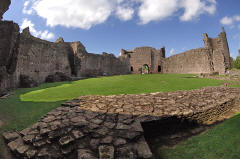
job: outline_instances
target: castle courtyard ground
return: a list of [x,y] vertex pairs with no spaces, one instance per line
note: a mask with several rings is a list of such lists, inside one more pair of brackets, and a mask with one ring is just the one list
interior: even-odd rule
[[[103,95],[102,99],[109,98],[104,95],[118,95],[123,99],[128,96],[119,94],[136,94],[158,92],[174,92],[178,90],[189,90],[186,94],[195,94],[191,90],[198,89],[207,86],[220,86],[227,81],[202,78],[197,78],[192,75],[129,75],[125,76],[119,76],[96,78],[72,82],[44,84],[37,88],[25,89],[19,89],[14,92],[12,96],[6,99],[1,99],[1,119],[4,123],[1,129],[1,133],[5,130],[16,130],[20,131],[32,125],[40,119],[43,121],[46,116],[42,118],[41,117],[48,112],[56,108],[61,109],[60,105],[65,101],[85,95]],[[165,109],[158,109],[162,114],[167,113],[164,115],[173,115],[177,113],[183,114],[183,112],[189,113],[196,112],[197,109],[189,111],[179,109],[175,110],[171,110],[172,106]],[[178,93],[160,93],[161,95],[169,97],[164,105],[175,105],[172,103],[175,99]],[[103,140],[107,142],[114,142],[118,141],[116,136],[112,135],[112,139],[104,134],[100,138],[98,141]],[[148,146],[144,141],[142,129],[141,131],[137,130],[135,134],[144,147]],[[216,101],[212,101],[214,104],[220,102],[222,99],[231,101],[232,96],[225,94],[224,98],[219,99],[215,99]],[[121,128],[113,131],[118,131],[124,129],[123,130],[127,130],[131,128],[124,123],[119,123]],[[133,112],[137,113],[143,111],[146,116],[146,113],[145,108],[140,108],[138,112],[138,106],[133,106]],[[91,110],[93,108],[82,105],[83,110],[89,109],[92,112],[99,112],[99,110]],[[118,108],[113,114],[118,114],[125,110]],[[150,151],[145,151],[143,155],[150,156]],[[139,95],[140,99],[144,100],[147,96],[143,95]],[[121,141],[130,141],[130,139],[125,139],[124,137],[120,137]],[[104,122],[99,123],[89,122],[93,125],[104,124]],[[152,111],[151,115],[155,117],[159,115],[152,113],[158,111]],[[132,99],[138,97],[135,95],[129,95]],[[66,107],[66,109],[75,109],[76,105],[73,107]],[[201,105],[201,101],[195,101],[197,105]],[[106,129],[111,132],[116,127]],[[96,149],[89,154],[97,154]],[[211,100],[204,104],[210,106]],[[91,100],[99,96],[94,96],[87,100]],[[117,125],[119,124],[109,122],[110,125]],[[115,152],[119,152],[118,148],[114,147]],[[80,151],[84,154],[90,152],[89,151]],[[220,109],[220,112],[225,112],[225,109]],[[139,155],[135,149],[134,155]],[[218,89],[225,89],[227,88],[215,87]],[[229,92],[227,91],[214,91],[217,92]],[[194,95],[192,99],[187,101],[195,100]],[[162,155],[162,150],[157,152]],[[146,107],[146,110],[153,110],[151,109]],[[83,129],[83,135],[86,130]],[[199,100],[203,98],[195,98]],[[8,108],[4,107],[8,104]],[[72,138],[77,142],[76,138]],[[200,95],[199,90],[196,90]],[[157,151],[156,147],[154,154]],[[127,111],[131,110],[129,107]],[[134,102],[133,105],[138,103]],[[225,96],[229,96],[226,99]],[[91,142],[91,138],[89,138]]]

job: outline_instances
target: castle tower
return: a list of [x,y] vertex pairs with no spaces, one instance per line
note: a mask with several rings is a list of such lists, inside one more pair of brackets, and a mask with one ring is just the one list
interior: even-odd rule
[[223,54],[225,58],[225,63],[228,70],[231,66],[230,59],[230,54],[227,38],[226,33],[224,27],[222,27],[222,31],[219,35],[218,37],[220,42],[220,46],[223,51]]
[[[226,70],[230,68],[230,54],[227,40],[226,33],[224,27],[222,27],[222,31],[218,36],[217,38],[209,38],[207,34],[205,32],[203,35],[204,39],[203,39],[205,47],[206,48],[211,50],[213,54],[214,53],[217,52],[215,51],[221,52],[221,56],[225,57],[224,58],[224,62],[225,68]],[[215,56],[215,57],[212,58],[219,58]]]

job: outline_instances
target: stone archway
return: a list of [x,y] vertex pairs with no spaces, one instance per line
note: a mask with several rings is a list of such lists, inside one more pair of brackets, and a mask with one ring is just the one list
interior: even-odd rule
[[150,72],[149,66],[146,64],[145,63],[142,67],[142,72],[141,70],[142,74],[149,74]]

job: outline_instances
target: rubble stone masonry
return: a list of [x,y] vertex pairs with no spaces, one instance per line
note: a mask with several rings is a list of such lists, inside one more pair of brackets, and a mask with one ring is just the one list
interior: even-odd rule
[[62,104],[62,106],[50,112],[43,117],[34,125],[19,132],[4,133],[3,135],[11,151],[19,158],[35,158],[39,159],[46,158],[50,159],[55,158],[74,158],[82,159],[86,158],[97,159],[149,159],[154,157],[145,139],[142,124],[146,122],[161,120],[163,117],[170,116],[197,122],[203,124],[210,121],[215,122],[218,117],[231,110],[239,100],[239,88],[217,87],[207,87],[202,89],[187,91],[180,91],[168,93],[158,93],[131,95],[107,96],[88,96],[80,97]]

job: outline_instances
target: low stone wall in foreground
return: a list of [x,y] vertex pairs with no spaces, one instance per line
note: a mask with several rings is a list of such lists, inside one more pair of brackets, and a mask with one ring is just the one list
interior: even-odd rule
[[62,106],[48,113],[38,122],[32,126],[20,132],[4,133],[3,135],[6,140],[11,151],[19,158],[63,158],[94,159],[98,158],[103,159],[111,159],[116,158],[118,159],[153,158],[153,154],[145,140],[141,123],[160,119],[167,116],[175,116],[197,122],[203,124],[215,119],[233,108],[236,101],[239,101],[239,95],[240,89],[236,88],[218,87],[207,87],[202,89],[187,91],[182,91],[167,93],[157,93],[133,95],[105,96],[88,96],[80,97],[62,104]]

